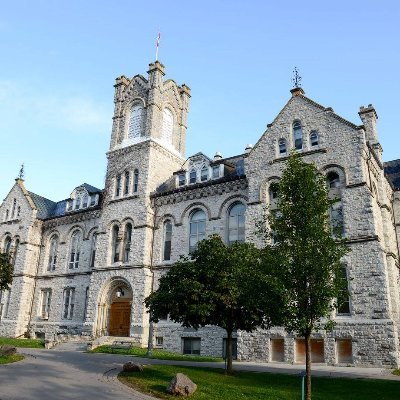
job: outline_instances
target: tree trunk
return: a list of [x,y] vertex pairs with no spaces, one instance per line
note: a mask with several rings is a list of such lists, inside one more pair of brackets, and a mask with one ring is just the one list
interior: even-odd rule
[[306,400],[311,400],[311,334],[309,333],[305,335],[306,355]]
[[232,330],[227,330],[227,334],[226,351],[227,368],[225,372],[227,373],[225,374],[231,375],[233,374],[232,355]]

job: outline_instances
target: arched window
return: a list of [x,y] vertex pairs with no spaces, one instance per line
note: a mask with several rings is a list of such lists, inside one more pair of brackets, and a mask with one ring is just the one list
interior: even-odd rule
[[138,192],[139,173],[138,169],[135,169],[134,172],[134,183],[133,192],[136,193]]
[[92,238],[91,244],[90,261],[90,268],[94,268],[95,264],[96,249],[97,241],[97,233],[93,233]]
[[119,173],[116,177],[115,195],[115,197],[119,197],[121,193],[121,176]]
[[328,188],[338,188],[341,186],[340,181],[339,173],[332,171],[327,174],[326,179],[327,184]]
[[144,110],[142,105],[134,105],[131,109],[130,117],[129,119],[128,138],[133,138],[142,136],[143,120],[143,114]]
[[72,234],[71,239],[70,259],[69,262],[69,269],[75,269],[79,267],[79,263],[81,246],[81,241],[82,237],[81,232],[77,230]]
[[349,315],[350,313],[350,306],[349,285],[349,281],[346,267],[342,266],[341,271],[340,269],[341,276],[339,277],[343,282],[343,288],[337,300],[337,314],[345,315]]
[[331,231],[333,236],[342,236],[344,233],[343,207],[341,201],[338,201],[332,205],[330,211]]
[[21,241],[17,238],[15,241],[13,252],[12,259],[12,263],[13,267],[15,265],[18,254],[20,242]]
[[14,197],[13,203],[11,217],[11,219],[14,219],[15,215],[16,207],[16,200]]
[[286,154],[287,150],[286,141],[285,139],[280,139],[278,143],[279,147],[279,154]]
[[124,196],[127,196],[129,194],[130,182],[130,175],[129,171],[127,171],[125,172],[124,183]]
[[123,262],[125,263],[129,262],[129,257],[131,248],[132,230],[132,225],[133,224],[129,223],[125,225],[124,244],[124,253]]
[[193,169],[190,171],[189,178],[189,183],[192,184],[196,183],[197,179],[197,174],[195,169]]
[[112,232],[112,262],[115,262],[113,263],[120,261],[120,243],[119,232],[119,228],[118,226],[114,226]]
[[278,193],[278,182],[272,182],[269,187],[269,203],[270,207],[274,207],[277,205]]
[[50,240],[49,247],[49,255],[48,260],[47,271],[50,271],[55,270],[57,260],[58,242],[58,237],[55,235],[53,235]]
[[228,226],[228,243],[231,244],[236,241],[243,242],[245,241],[245,212],[246,208],[244,204],[240,203],[236,203],[233,207],[231,207],[229,211]]
[[164,238],[163,249],[163,260],[167,261],[171,259],[171,253],[172,233],[172,225],[171,221],[168,220],[164,222],[164,230],[163,234]]
[[4,253],[8,255],[10,255],[11,251],[11,242],[12,244],[11,236],[10,238],[9,236],[5,238],[4,245]]
[[312,131],[310,135],[310,143],[311,147],[315,147],[319,145],[319,137],[317,132],[316,131]]
[[206,216],[203,210],[196,210],[192,215],[190,219],[190,223],[189,246],[189,252],[193,252],[197,247],[197,243],[201,240],[205,238]]
[[300,150],[303,148],[303,135],[301,123],[298,121],[297,121],[293,123],[293,131],[294,145],[295,149]]
[[171,111],[167,108],[164,108],[163,115],[162,134],[162,138],[168,143],[172,144],[173,124],[173,115]]
[[202,182],[207,180],[208,178],[208,170],[207,166],[204,165],[201,170],[201,180]]

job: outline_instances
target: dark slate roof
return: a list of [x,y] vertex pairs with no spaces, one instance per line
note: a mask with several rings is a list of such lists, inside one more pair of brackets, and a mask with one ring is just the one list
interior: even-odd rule
[[396,190],[400,190],[400,159],[396,159],[398,160],[393,160],[388,162],[384,162],[384,171],[386,175],[389,180],[393,185]]
[[81,184],[83,185],[79,185],[85,188],[88,192],[89,194],[100,193],[101,191],[101,189],[99,189],[93,186],[86,183]]
[[53,211],[55,208],[57,203],[54,202],[48,199],[31,192],[29,192],[29,194],[32,200],[37,208],[38,212],[37,214],[37,218],[42,219],[48,218],[48,217],[52,215]]

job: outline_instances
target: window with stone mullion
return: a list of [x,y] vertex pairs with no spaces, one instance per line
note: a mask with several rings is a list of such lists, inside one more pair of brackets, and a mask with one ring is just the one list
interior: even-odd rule
[[68,288],[64,290],[64,297],[63,308],[64,306],[63,313],[63,319],[73,319],[74,305],[75,289],[73,288]]

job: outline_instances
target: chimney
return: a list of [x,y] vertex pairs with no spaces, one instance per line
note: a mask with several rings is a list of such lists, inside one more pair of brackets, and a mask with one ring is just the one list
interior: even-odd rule
[[252,144],[247,144],[245,149],[245,153],[248,153],[252,150],[253,146]]
[[216,154],[214,156],[213,161],[217,161],[223,158],[222,157],[222,156],[220,152],[216,152]]

